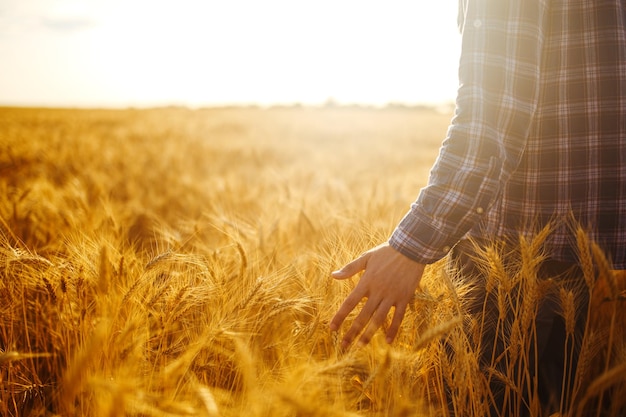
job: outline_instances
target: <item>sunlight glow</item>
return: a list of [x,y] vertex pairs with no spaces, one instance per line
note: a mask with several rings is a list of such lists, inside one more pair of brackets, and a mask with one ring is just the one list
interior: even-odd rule
[[389,102],[418,103],[451,101],[455,95],[459,37],[455,27],[456,2],[372,1],[228,0],[133,1],[115,0],[5,0],[8,4],[0,9],[0,51],[6,58],[0,72],[0,104],[31,102],[85,105],[159,105],[172,104],[195,105],[237,103],[322,103],[331,97],[342,103],[384,104]]

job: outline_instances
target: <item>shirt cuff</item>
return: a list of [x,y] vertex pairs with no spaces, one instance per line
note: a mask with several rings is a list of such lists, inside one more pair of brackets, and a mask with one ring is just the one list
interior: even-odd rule
[[452,238],[439,227],[437,227],[435,222],[431,219],[424,219],[412,210],[405,215],[392,234],[388,242],[390,246],[409,258],[419,263],[426,264],[434,263],[447,255],[450,251],[458,239]]

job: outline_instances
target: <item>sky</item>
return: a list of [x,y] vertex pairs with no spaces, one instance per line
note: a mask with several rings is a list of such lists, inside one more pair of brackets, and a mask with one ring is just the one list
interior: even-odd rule
[[422,104],[452,102],[456,92],[460,37],[456,25],[457,0],[39,0],[0,0],[0,105],[79,107],[139,107],[168,105],[197,106],[252,104],[321,104],[331,99],[341,104],[385,105],[389,103]]

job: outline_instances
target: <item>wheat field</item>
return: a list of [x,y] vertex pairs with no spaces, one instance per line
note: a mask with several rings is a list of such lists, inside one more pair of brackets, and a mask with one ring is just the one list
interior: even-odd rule
[[[490,396],[464,328],[473,322],[463,312],[464,282],[445,268],[445,260],[429,267],[397,338],[391,347],[379,333],[368,346],[340,351],[341,334],[330,333],[327,324],[356,281],[332,281],[329,272],[386,239],[425,183],[451,115],[428,109],[310,108],[263,108],[81,110],[20,108],[0,108],[0,414],[8,416],[442,416],[483,416],[488,414]],[[581,233],[577,236],[592,300],[580,366],[569,374],[576,380],[570,415],[623,415],[625,404],[626,355],[623,276],[611,270],[604,256]],[[503,291],[527,290],[541,243],[542,235],[527,243],[518,270],[504,270],[495,251],[485,252],[484,263],[502,283],[503,307],[515,312],[521,326],[534,312]],[[516,337],[510,363],[525,364],[533,337],[506,328],[508,338]],[[565,319],[577,313],[576,294],[560,291]],[[515,396],[531,376],[523,374],[510,383],[512,405],[523,400]],[[446,345],[456,348],[454,358],[446,354]]]

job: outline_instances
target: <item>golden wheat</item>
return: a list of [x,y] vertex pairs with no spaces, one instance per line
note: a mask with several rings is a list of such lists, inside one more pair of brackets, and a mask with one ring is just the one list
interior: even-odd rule
[[[506,382],[508,408],[519,408],[532,377],[524,371],[534,342],[533,317],[538,301],[550,291],[535,280],[549,228],[521,240],[522,251],[511,264],[500,242],[494,242],[474,260],[485,273],[488,293],[497,296],[503,316],[493,324],[465,314],[470,287],[442,261],[428,268],[395,343],[389,347],[380,331],[368,346],[342,353],[338,335],[327,330],[331,316],[354,285],[354,280],[332,282],[328,273],[358,254],[385,240],[425,181],[450,117],[429,110],[348,108],[79,110],[2,108],[0,112],[0,282],[0,414],[8,416],[278,416],[407,416],[488,415],[493,398],[488,381],[494,377]],[[593,299],[575,383],[577,404],[567,405],[571,410],[607,409],[608,415],[619,416],[624,404],[604,406],[598,397],[624,394],[620,361],[626,348],[620,313],[625,277],[614,274],[598,249],[579,228],[576,235],[586,282]],[[502,366],[482,374],[477,342],[488,327],[495,331],[495,337],[511,343]],[[577,315],[577,293],[562,292],[561,303],[570,334],[572,314]],[[530,395],[531,408],[538,412],[537,397]]]

